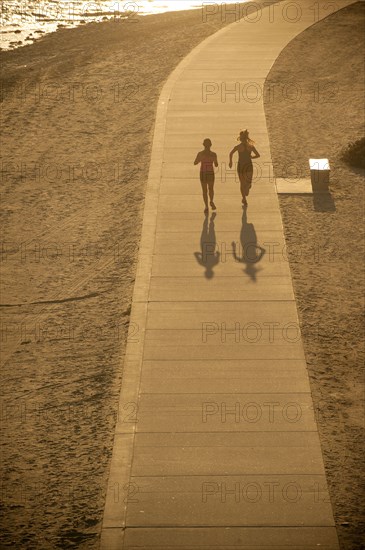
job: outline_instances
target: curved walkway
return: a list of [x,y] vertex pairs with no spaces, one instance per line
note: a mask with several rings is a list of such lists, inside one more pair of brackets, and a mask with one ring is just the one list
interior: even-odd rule
[[[146,194],[144,221],[128,342],[102,534],[102,549],[109,550],[144,548],[164,549],[241,548],[323,548],[335,550],[338,546],[301,339],[289,265],[286,259],[282,223],[273,175],[262,93],[266,77],[280,52],[294,37],[334,9],[341,9],[354,1],[342,0],[332,3],[305,0],[268,5],[256,18],[239,20],[209,38],[184,59],[167,81],[159,101],[149,178]],[[228,154],[240,129],[249,128],[261,154],[246,215],[243,211],[235,171],[228,168]],[[192,163],[205,137],[211,137],[221,165],[216,180],[217,216],[204,217],[198,170]]]

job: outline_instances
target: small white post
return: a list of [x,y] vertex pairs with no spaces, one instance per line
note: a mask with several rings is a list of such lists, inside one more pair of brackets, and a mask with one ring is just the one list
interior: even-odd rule
[[309,160],[311,175],[311,180],[313,192],[329,192],[330,172],[330,167],[328,159],[311,159]]

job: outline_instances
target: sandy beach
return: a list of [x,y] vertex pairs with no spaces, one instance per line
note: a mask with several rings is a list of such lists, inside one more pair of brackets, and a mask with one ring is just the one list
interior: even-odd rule
[[202,40],[232,20],[222,21],[220,16],[203,23],[202,12],[198,10],[142,17],[137,21],[121,21],[91,24],[75,29],[63,29],[21,49],[1,53],[2,89],[1,121],[3,130],[2,157],[3,248],[2,259],[2,338],[3,498],[2,543],[4,547],[29,548],[98,548],[123,368],[123,360],[141,227],[144,191],[147,179],[156,105],[163,84],[176,65]]
[[[3,430],[2,463],[3,493],[2,548],[98,548],[116,417],[130,412],[117,410],[143,211],[144,192],[147,179],[156,105],[163,83],[182,58],[197,44],[226,24],[218,16],[204,23],[200,10],[141,17],[136,22],[122,21],[91,24],[75,29],[64,29],[20,50],[1,52],[2,92],[2,180],[3,228],[1,309],[2,315],[2,420]],[[341,148],[362,135],[362,103],[364,83],[362,26],[363,4],[359,2],[309,29],[284,50],[270,76],[269,82],[297,81],[304,91],[299,101],[275,100],[266,104],[275,175],[279,177],[282,166],[292,161],[306,171],[309,157],[329,157],[332,168],[332,189],[335,211],[327,211],[310,197],[286,197],[280,199],[290,260],[334,513],[343,550],[360,548],[364,530],[360,513],[362,456],[361,428],[363,389],[361,385],[362,345],[362,268],[363,172],[351,169],[340,161]],[[306,65],[295,63],[305,47],[308,52]],[[314,242],[321,253],[312,254]],[[321,84],[313,93],[313,81]],[[315,326],[317,338],[311,338]]]

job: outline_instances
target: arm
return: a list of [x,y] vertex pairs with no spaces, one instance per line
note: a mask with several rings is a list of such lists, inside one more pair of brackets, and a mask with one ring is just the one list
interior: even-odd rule
[[194,253],[196,259],[199,264],[200,265],[204,265],[202,259],[203,261],[203,257],[201,253],[197,252]]
[[200,152],[197,154],[196,160],[195,158],[194,165],[200,164],[199,163],[201,162],[200,157],[201,157]]
[[238,150],[238,146],[237,146],[230,152],[229,159],[230,157],[229,166],[231,169],[233,164],[232,158],[233,160],[233,154]]
[[258,152],[255,147],[252,147],[252,152],[256,155],[250,158],[256,159],[254,158],[260,158],[260,154]]
[[218,161],[217,154],[215,154],[214,161],[215,168],[216,167],[218,167]]
[[236,243],[237,242],[232,242],[233,256],[235,260],[235,261],[240,262],[241,262],[241,259],[237,256]]
[[263,258],[266,253],[266,249],[265,249],[260,246],[258,246],[258,248],[260,251],[260,256],[258,261],[259,261]]

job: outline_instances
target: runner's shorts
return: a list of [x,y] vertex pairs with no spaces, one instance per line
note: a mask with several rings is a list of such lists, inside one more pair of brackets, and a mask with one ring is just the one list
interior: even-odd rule
[[200,172],[200,180],[203,186],[204,185],[208,185],[214,183],[215,179],[215,175],[214,172]]

